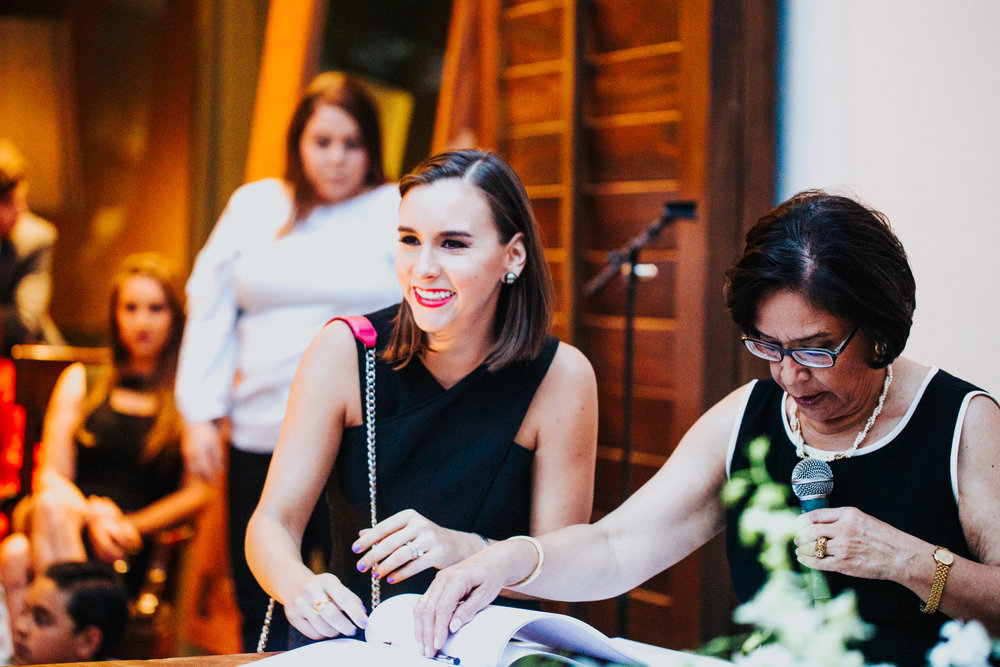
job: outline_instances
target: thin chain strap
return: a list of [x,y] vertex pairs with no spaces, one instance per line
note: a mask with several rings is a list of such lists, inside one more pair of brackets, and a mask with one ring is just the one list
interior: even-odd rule
[[[375,440],[375,349],[371,347],[366,349],[366,367],[365,416],[367,440],[367,455],[371,527],[374,528],[377,523],[377,511],[376,504],[377,486]],[[371,578],[371,604],[372,610],[380,604],[380,581],[373,570]]]
[[[376,480],[375,433],[375,347],[367,347],[365,361],[365,419],[367,439],[367,453],[371,524],[373,528],[377,523],[376,498],[377,485]],[[270,596],[257,646],[257,653],[263,652],[268,638],[275,600]],[[371,580],[371,596],[372,610],[380,604],[380,580],[373,574]]]
[[265,615],[264,621],[259,638],[256,650],[259,653],[264,652],[268,638],[269,632],[275,601],[273,597],[270,597]]

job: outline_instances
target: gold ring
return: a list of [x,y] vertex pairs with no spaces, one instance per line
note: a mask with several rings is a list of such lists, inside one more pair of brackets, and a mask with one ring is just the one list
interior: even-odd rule
[[330,602],[329,598],[321,600],[317,600],[312,604],[312,608],[316,614],[320,614],[323,608]]
[[814,554],[816,558],[821,559],[825,557],[827,552],[827,546],[828,538],[824,536],[820,536],[815,540]]

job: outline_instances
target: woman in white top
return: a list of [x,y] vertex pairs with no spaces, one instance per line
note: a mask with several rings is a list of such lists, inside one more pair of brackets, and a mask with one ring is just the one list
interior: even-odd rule
[[[243,186],[235,192],[196,261],[187,286],[189,313],[181,351],[177,387],[178,404],[186,423],[183,451],[190,468],[205,478],[213,479],[222,471],[222,444],[228,439],[229,550],[239,605],[243,616],[243,648],[253,649],[268,600],[247,569],[242,547],[247,523],[258,500],[281,425],[294,372],[310,340],[333,316],[365,313],[397,302],[401,297],[393,269],[399,197],[396,187],[384,183],[379,125],[375,105],[356,79],[341,73],[323,73],[312,82],[298,104],[287,134],[285,180],[267,179]],[[302,540],[304,554],[327,539],[325,520],[314,515],[315,537]],[[287,632],[272,627],[270,646],[279,650]],[[219,427],[224,423],[232,429],[226,434]]]

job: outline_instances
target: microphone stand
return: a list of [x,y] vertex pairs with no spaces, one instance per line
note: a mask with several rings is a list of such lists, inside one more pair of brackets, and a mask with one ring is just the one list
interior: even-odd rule
[[[633,404],[635,299],[637,282],[640,277],[653,277],[657,274],[655,265],[639,265],[639,255],[642,249],[654,240],[666,226],[681,218],[694,220],[696,205],[693,201],[667,202],[660,217],[649,224],[642,233],[634,237],[623,247],[608,253],[608,265],[583,286],[584,296],[592,296],[605,287],[616,274],[626,274],[623,388],[623,408],[622,459],[620,485],[621,503],[628,499],[631,480]],[[628,622],[628,594],[624,593],[617,598],[617,636],[626,637]]]

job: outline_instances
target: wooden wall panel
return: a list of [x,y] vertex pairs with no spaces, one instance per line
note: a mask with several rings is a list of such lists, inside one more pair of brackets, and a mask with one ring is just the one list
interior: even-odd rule
[[560,239],[560,231],[561,201],[556,198],[549,198],[537,197],[532,200],[534,214],[541,231],[542,241],[545,248],[553,248],[558,246]]
[[[732,121],[732,108],[744,109],[746,89],[730,84],[742,80],[767,81],[767,57],[758,49],[754,54],[761,66],[744,68],[712,58],[718,49],[731,53],[757,30],[774,31],[767,12],[747,0],[498,0],[496,39],[481,31],[482,52],[494,58],[495,70],[484,69],[483,94],[496,98],[480,112],[496,127],[494,147],[524,179],[539,221],[557,291],[556,334],[580,347],[590,358],[599,382],[600,426],[594,518],[599,518],[622,502],[622,466],[629,460],[630,491],[652,477],[721,384],[732,384],[719,368],[733,359],[737,343],[720,324],[719,266],[736,254],[739,236],[730,217],[713,218],[713,211],[725,209],[727,195],[746,196],[739,185],[741,160],[754,165],[754,184],[763,187],[764,159],[745,160],[759,146],[726,140],[738,134],[738,122],[717,137],[716,128]],[[692,647],[701,643],[706,615],[702,606],[717,578],[702,586],[702,550],[617,601],[570,604],[571,612],[609,632],[672,647]],[[631,446],[625,446],[623,399],[625,281],[615,278],[595,295],[585,295],[582,286],[606,265],[608,251],[621,248],[661,216],[665,202],[690,198],[698,201],[697,219],[668,227],[640,253],[639,261],[656,265],[657,276],[637,284]],[[767,110],[757,104],[742,122],[767,123]],[[721,24],[742,26],[742,35],[719,29]],[[713,43],[716,33],[725,41],[724,48]],[[766,137],[767,131],[750,131],[748,136]]]
[[561,47],[563,36],[561,3],[547,2],[530,2],[506,8],[505,12],[508,20],[503,37],[506,41],[506,66],[517,66],[561,59]]
[[672,121],[664,123],[627,123],[592,128],[585,138],[588,154],[592,156],[591,173],[593,180],[599,182],[630,181],[653,181],[679,178],[681,171],[679,141],[680,125]]
[[[671,397],[675,392],[661,388],[640,386],[635,388],[633,432],[633,450],[636,455],[648,453],[657,464],[662,464],[676,444],[665,425],[673,422],[677,417]],[[621,437],[623,426],[623,415],[621,409],[613,409],[622,404],[622,392],[620,378],[617,382],[602,382],[599,388],[600,401],[608,408],[602,415],[602,420],[599,424],[599,442],[604,443],[616,442]]]
[[[591,57],[593,77],[589,83],[586,96],[586,115],[591,118],[620,114],[646,112],[677,108],[680,94],[680,44],[668,43],[653,49],[640,49],[613,57]],[[633,84],[628,86],[619,85],[623,78],[633,80]]]
[[677,0],[592,0],[591,15],[587,30],[589,51],[598,53],[621,50],[647,45],[678,40],[680,35],[680,25],[682,18],[682,3]]
[[561,84],[561,75],[557,72],[548,72],[537,75],[510,77],[504,82],[503,113],[512,124],[525,124],[558,121],[560,116]]
[[[672,387],[674,378],[674,333],[668,327],[672,327],[671,321],[637,321],[635,336],[635,383],[663,387]],[[599,317],[589,315],[584,317],[580,345],[585,348],[593,366],[599,382],[618,381],[622,377],[623,359],[623,317]],[[618,406],[608,406],[609,409],[618,410]],[[618,443],[600,443],[609,445]]]
[[553,154],[558,155],[560,139],[559,135],[545,134],[538,135],[511,137],[507,142],[501,142],[500,151],[519,175],[526,186],[559,184],[561,179],[560,163],[553,159]]
[[[630,192],[603,192],[595,188],[584,196],[581,205],[580,238],[582,246],[592,250],[615,250],[622,247],[639,231],[662,216],[665,202],[678,198],[676,192],[665,190]],[[665,228],[647,247],[655,249],[676,249],[676,226],[671,225]]]
[[[667,251],[646,252],[642,258],[643,262],[657,267],[658,274],[654,280],[642,280],[636,285],[635,296],[635,315],[640,318],[673,318],[676,313],[674,305],[675,271],[674,253]],[[586,312],[598,315],[620,315],[625,298],[626,285],[624,280],[613,280],[600,292],[586,301]],[[603,262],[593,262],[589,252],[583,263],[584,270],[588,275],[597,273],[604,266]]]

